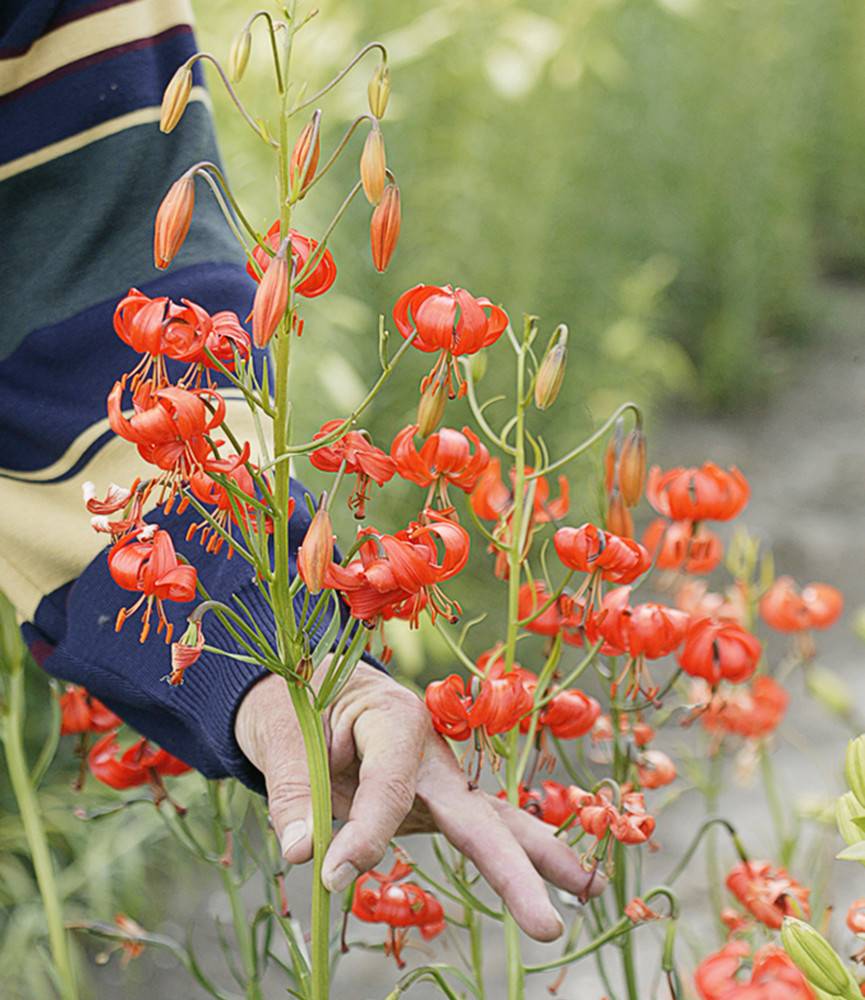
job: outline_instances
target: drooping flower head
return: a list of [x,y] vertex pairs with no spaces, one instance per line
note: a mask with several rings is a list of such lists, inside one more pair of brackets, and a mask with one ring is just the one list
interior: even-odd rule
[[736,517],[746,505],[750,496],[750,488],[743,474],[735,467],[725,471],[713,463],[709,462],[698,468],[673,468],[665,472],[655,465],[649,472],[646,494],[649,501],[657,512],[676,521],[730,520]]
[[203,370],[217,368],[210,356],[214,356],[226,368],[233,371],[237,357],[248,359],[251,347],[249,335],[243,328],[235,312],[223,311],[210,315],[202,306],[183,298],[180,306],[166,297],[151,298],[132,287],[116,306],[113,319],[114,329],[120,339],[144,357],[121,381],[136,394],[143,385],[153,391],[170,384],[165,359],[189,365],[189,369],[176,383],[183,387],[200,380]]
[[674,762],[667,754],[662,751],[651,749],[641,753],[637,761],[637,769],[640,786],[644,788],[655,789],[666,786],[674,781],[678,772]]
[[425,511],[425,523],[413,522],[405,529],[393,535],[381,533],[372,528],[362,529],[358,556],[345,567],[333,562],[325,574],[325,586],[341,591],[353,616],[368,623],[395,617],[407,620],[416,626],[421,612],[427,607],[432,617],[440,614],[452,622],[460,612],[459,606],[445,597],[438,585],[462,571],[469,556],[469,535],[463,527],[432,511]]
[[825,583],[810,583],[800,591],[792,577],[782,576],[777,579],[762,597],[759,607],[760,614],[769,626],[781,632],[797,632],[809,629],[826,629],[836,622],[843,610],[843,595],[834,587]]
[[750,685],[716,692],[713,696],[706,690],[695,692],[695,701],[704,702],[709,697],[708,703],[699,716],[701,724],[710,731],[735,734],[746,739],[762,739],[774,731],[783,719],[789,700],[788,692],[770,675],[760,674],[754,678]]
[[424,940],[431,940],[444,930],[445,920],[442,906],[434,896],[415,883],[401,881],[411,872],[411,868],[403,862],[397,860],[390,873],[386,874],[373,870],[362,875],[356,880],[352,904],[352,914],[360,920],[371,923],[383,923],[388,925],[388,939],[385,946],[386,954],[392,954],[399,968],[403,968],[405,963],[400,956],[410,927],[418,927]]
[[434,382],[440,381],[447,389],[451,398],[464,395],[467,387],[460,373],[455,358],[473,354],[495,342],[505,330],[509,321],[507,314],[484,297],[476,297],[463,289],[450,286],[419,285],[401,294],[394,307],[393,317],[400,334],[407,339],[414,333],[413,347],[428,353],[440,352],[439,358],[421,384],[422,391]]
[[[543,780],[539,789],[520,786],[518,802],[519,807],[535,816],[543,822],[556,828],[570,829],[577,821],[581,805],[587,798],[591,800],[591,795],[574,785],[566,786],[552,780]],[[507,799],[507,792],[503,790],[498,793],[499,799]]]
[[704,525],[683,521],[668,522],[662,519],[655,519],[647,528],[643,536],[643,543],[658,568],[664,570],[677,570],[693,574],[710,574],[719,564],[723,556],[723,545],[719,537]]
[[739,902],[756,919],[772,929],[780,929],[784,918],[790,916],[806,920],[810,917],[809,897],[810,891],[792,879],[784,868],[774,866],[768,861],[742,861],[732,868],[726,879],[726,886]]
[[[490,550],[496,553],[495,573],[498,578],[506,580],[508,573],[508,563],[506,549],[510,544],[513,523],[515,470],[510,469],[509,486],[502,478],[500,461],[494,457],[480,475],[471,496],[472,509],[479,519],[497,522],[492,533],[498,544],[490,544]],[[537,525],[555,521],[565,516],[569,508],[570,498],[569,484],[565,476],[558,476],[559,495],[552,499],[550,485],[545,477],[528,478],[525,485],[526,506],[528,510],[529,522],[525,535],[525,552],[530,545],[532,533]],[[534,474],[531,467],[526,467],[527,478]],[[528,497],[533,500],[528,508]]]
[[565,527],[558,529],[554,536],[554,545],[559,558],[565,566],[575,571],[599,574],[603,579],[613,583],[630,584],[649,569],[651,562],[648,552],[641,544],[629,538],[624,538],[587,523],[577,528]]
[[69,683],[60,697],[61,721],[61,735],[104,732],[111,729],[115,729],[122,725],[122,720],[83,687]]
[[697,967],[694,980],[700,1000],[817,1000],[803,975],[784,951],[775,945],[765,945],[754,954],[748,979],[744,979],[741,975],[747,968],[751,947],[746,941],[736,939],[728,942],[721,950],[706,957]]
[[162,749],[154,746],[142,738],[121,753],[116,730],[108,733],[95,744],[88,755],[88,762],[91,773],[101,782],[115,789],[123,789],[146,784],[159,784],[159,778],[168,775],[180,775],[192,769],[189,765]]
[[462,432],[448,428],[443,428],[428,437],[418,451],[413,440],[418,431],[418,425],[414,424],[405,428],[397,434],[393,441],[390,452],[398,475],[423,487],[435,487],[443,508],[450,507],[447,490],[449,484],[467,493],[471,493],[490,461],[489,452],[469,428],[464,426]]
[[[337,472],[343,467],[346,474],[357,475],[356,487],[349,499],[349,505],[355,512],[355,516],[360,519],[365,516],[370,481],[374,481],[380,486],[391,479],[396,470],[395,462],[387,453],[374,446],[366,432],[350,430],[336,440],[313,451],[309,456],[311,464],[322,471]],[[314,436],[314,440],[327,437],[345,422],[338,418],[326,422]]]
[[[208,520],[191,524],[187,532],[187,541],[200,531],[200,540],[208,552],[219,552],[227,539],[228,557],[232,556],[232,525],[243,524],[251,533],[258,530],[255,505],[251,502],[255,499],[255,486],[249,463],[250,446],[246,442],[239,454],[232,454],[220,459],[208,458],[201,467],[190,474],[189,483],[192,494],[203,504],[213,507],[211,515],[219,530]],[[262,523],[266,532],[272,531],[272,518],[264,517]],[[230,489],[220,480],[224,480],[232,484]],[[249,498],[249,502],[243,499],[237,493]]]
[[425,700],[436,731],[454,740],[461,741],[468,739],[476,730],[482,729],[487,737],[509,731],[532,709],[532,697],[525,687],[519,669],[482,680],[475,677],[467,684],[460,675],[452,674],[443,680],[430,683],[425,691]]
[[[292,261],[292,281],[305,273],[310,257],[314,259],[312,270],[293,288],[296,294],[309,298],[321,295],[331,287],[336,277],[336,266],[329,250],[320,251],[318,242],[291,229],[289,229],[289,239]],[[281,244],[279,219],[272,224],[265,237],[264,242],[275,254]],[[257,245],[253,251],[253,257],[264,274],[268,268],[273,256]],[[261,280],[252,265],[247,263],[246,270],[257,283]]]
[[140,593],[138,600],[130,608],[122,608],[118,613],[115,627],[118,632],[126,620],[144,604],[140,641],[144,642],[150,630],[150,619],[154,604],[157,610],[159,633],[164,629],[166,644],[170,643],[174,626],[166,619],[163,601],[189,602],[196,597],[197,571],[193,566],[180,564],[171,537],[166,531],[159,529],[153,531],[132,532],[114,543],[108,554],[108,566],[111,577],[123,589]]
[[704,678],[710,685],[715,686],[723,680],[733,684],[745,682],[753,675],[762,653],[762,645],[756,637],[734,621],[712,618],[702,618],[691,622],[686,634],[684,645],[679,654],[679,664],[688,675]]

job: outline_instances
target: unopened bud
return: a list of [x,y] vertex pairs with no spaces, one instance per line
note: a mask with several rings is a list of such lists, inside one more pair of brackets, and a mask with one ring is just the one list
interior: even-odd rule
[[488,366],[488,359],[485,351],[479,351],[471,356],[470,371],[472,379],[475,384],[479,384],[486,374]]
[[633,538],[634,527],[632,517],[620,490],[616,489],[609,500],[606,522],[607,529],[611,532],[622,537]]
[[567,355],[567,331],[564,327],[564,334],[558,337],[541,360],[536,377],[534,391],[535,406],[540,410],[545,410],[554,403],[562,386],[566,367]]
[[865,735],[861,735],[848,743],[845,764],[845,775],[848,785],[861,806],[865,809]]
[[381,63],[375,69],[368,85],[368,100],[371,113],[378,119],[384,118],[390,93],[390,73],[387,64]]
[[370,224],[370,235],[372,259],[376,270],[381,273],[387,269],[397,244],[401,226],[401,208],[399,187],[394,183],[388,183],[379,203],[374,209]]
[[298,551],[297,564],[299,573],[310,594],[318,594],[324,589],[326,572],[333,561],[334,545],[332,522],[328,510],[322,504],[315,514]]
[[295,177],[299,178],[298,187],[301,192],[307,187],[313,178],[318,165],[320,154],[320,112],[316,110],[311,120],[307,123],[299,136],[292,153],[289,165],[289,174],[292,190],[295,186]]
[[611,494],[616,483],[616,469],[622,445],[622,419],[618,418],[614,431],[608,441],[604,454],[603,464],[604,468],[604,482],[607,495]]
[[425,389],[421,396],[417,415],[418,433],[423,437],[427,437],[434,431],[441,421],[444,411],[447,397],[445,387],[441,382],[436,381]]
[[377,205],[382,197],[386,181],[386,159],[384,142],[381,130],[376,122],[370,130],[365,141],[360,161],[360,174],[364,192],[370,204]]
[[641,429],[637,428],[629,433],[624,441],[619,459],[619,468],[618,483],[625,503],[630,507],[636,506],[642,495],[646,474],[646,439]]
[[162,101],[160,123],[160,130],[164,133],[171,133],[180,120],[187,106],[193,83],[192,71],[185,62],[175,72],[165,89]]
[[806,686],[809,692],[830,711],[844,718],[849,717],[853,708],[853,695],[847,683],[836,673],[830,669],[814,664],[807,669],[805,675]]
[[835,818],[838,831],[846,843],[850,846],[860,844],[865,838],[865,812],[853,792],[847,792],[836,801]]
[[287,257],[288,240],[284,240],[277,253],[271,260],[257,288],[253,305],[253,343],[260,348],[266,346],[275,332],[286,311],[289,287],[289,263]]
[[235,83],[240,81],[247,66],[251,51],[252,35],[250,29],[244,29],[232,42],[230,49],[228,63],[228,74],[231,81]]
[[822,991],[835,1000],[861,1000],[862,995],[854,978],[839,956],[820,933],[804,921],[789,916],[784,921],[781,931],[781,942],[788,955],[811,985]]
[[191,175],[185,174],[172,184],[159,206],[154,227],[154,266],[159,269],[167,268],[180,249],[188,233],[194,209],[194,179]]

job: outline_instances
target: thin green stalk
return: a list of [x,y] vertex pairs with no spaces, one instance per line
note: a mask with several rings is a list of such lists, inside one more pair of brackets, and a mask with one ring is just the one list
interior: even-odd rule
[[478,1000],[485,1000],[485,994],[483,970],[483,928],[473,909],[465,906],[464,915],[470,938],[472,969],[477,990]]
[[233,875],[230,869],[224,866],[220,866],[221,877],[225,891],[229,899],[235,935],[241,955],[246,982],[245,993],[247,1000],[264,1000],[259,980],[252,929]]
[[41,897],[48,931],[49,943],[58,989],[63,1000],[78,1000],[78,991],[63,916],[62,907],[46,833],[36,794],[32,785],[22,739],[25,708],[24,675],[22,664],[10,665],[7,706],[3,736],[8,771],[28,845]]
[[[614,891],[620,922],[625,916],[625,909],[630,898],[628,887],[628,862],[625,845],[616,840],[613,857],[615,870]],[[622,752],[619,736],[620,729],[619,724],[620,716],[617,696],[613,702],[611,715],[614,737],[613,747],[614,751],[613,776],[620,787],[628,780],[628,754]],[[629,935],[622,943],[621,952],[622,970],[629,1000],[640,1000],[636,972],[632,939]]]

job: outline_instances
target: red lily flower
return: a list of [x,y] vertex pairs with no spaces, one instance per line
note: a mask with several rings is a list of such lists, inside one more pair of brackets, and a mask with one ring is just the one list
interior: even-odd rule
[[740,979],[740,972],[745,968],[751,949],[746,941],[737,939],[730,941],[719,951],[709,955],[699,964],[695,972],[694,981],[700,1000],[816,1000],[815,995],[802,974],[782,949],[773,945],[767,945],[755,952],[751,965],[749,982]]
[[410,927],[419,927],[424,940],[431,940],[445,929],[445,919],[442,906],[433,895],[414,883],[401,881],[411,870],[409,866],[398,861],[388,875],[373,870],[362,875],[356,880],[352,904],[352,914],[364,922],[388,924],[389,930],[385,949],[387,954],[392,954],[399,968],[404,968],[401,952]]
[[783,632],[795,632],[811,629],[825,629],[835,623],[842,613],[844,601],[840,591],[828,584],[822,583],[810,583],[799,591],[793,578],[785,576],[777,579],[763,596],[759,606],[760,614],[770,627]]
[[694,574],[712,573],[723,557],[723,544],[716,534],[703,525],[684,521],[668,522],[662,519],[656,519],[647,527],[642,542],[659,569],[678,570]]
[[679,663],[683,670],[692,676],[702,677],[715,687],[722,679],[734,684],[748,680],[754,672],[762,653],[762,645],[758,639],[736,622],[711,618],[704,618],[692,622],[688,628],[684,645],[679,654]]
[[860,935],[865,935],[865,898],[858,898],[851,903],[846,916],[846,923],[848,928],[853,934]]
[[205,352],[210,351],[226,367],[233,370],[236,352],[242,358],[249,357],[251,340],[233,311],[222,311],[211,316],[201,306],[185,298],[181,307],[166,297],[150,298],[133,287],[115,308],[113,321],[115,331],[121,340],[146,357],[122,380],[135,392],[145,384],[153,391],[169,384],[164,358],[192,365],[190,372],[179,381],[183,386],[200,367],[216,368]]
[[449,484],[467,493],[471,493],[490,461],[489,451],[467,426],[461,432],[444,427],[427,438],[418,453],[413,439],[418,430],[418,424],[412,424],[400,431],[393,440],[390,453],[397,472],[402,477],[423,487],[435,486],[444,508],[450,507],[447,490]]
[[523,684],[522,671],[512,671],[482,680],[473,677],[467,690],[464,678],[453,673],[443,680],[430,683],[426,688],[425,701],[436,731],[454,740],[460,741],[468,739],[475,730],[481,729],[489,736],[508,731],[518,724],[521,718],[532,709],[532,697]]
[[[789,699],[787,691],[771,676],[762,674],[753,679],[749,687],[740,687],[723,693],[719,692],[709,699],[708,707],[699,713],[701,724],[710,731],[733,733],[747,739],[762,739],[776,729],[785,715]],[[697,692],[697,701],[705,701],[705,692]]]
[[[309,258],[315,255],[318,259],[314,269],[293,289],[297,294],[309,298],[321,295],[331,287],[336,277],[336,267],[330,251],[325,249],[319,257],[317,253],[319,245],[315,240],[290,229],[289,234],[292,258],[292,276],[296,279],[305,269]],[[279,219],[272,224],[265,237],[264,242],[275,253],[281,244]],[[272,256],[257,245],[253,250],[253,257],[263,272],[267,272]],[[258,283],[261,279],[249,262],[245,267],[250,276]]]
[[736,898],[756,919],[772,929],[780,929],[784,918],[788,916],[798,917],[807,921],[810,915],[808,899],[810,891],[792,879],[784,868],[773,866],[769,861],[742,861],[733,867],[727,877],[726,886]]
[[584,601],[575,599],[570,595],[565,593],[544,609],[551,596],[547,591],[543,581],[535,580],[521,585],[518,597],[518,615],[521,620],[531,619],[523,627],[531,633],[547,636],[555,636],[562,632],[564,641],[569,644],[579,646],[583,645],[584,620],[589,621],[593,616],[592,611],[587,613]]
[[[463,396],[467,388],[457,366],[456,357],[473,354],[495,342],[507,327],[509,320],[506,312],[485,298],[476,298],[463,289],[450,286],[419,285],[401,294],[394,307],[393,317],[400,334],[406,339],[416,332],[412,345],[423,352],[441,352],[433,368],[421,383],[422,391],[435,381],[440,381],[448,391],[450,398]],[[453,387],[452,376],[456,383],[456,393]]]
[[166,531],[159,529],[147,534],[133,532],[114,543],[107,556],[110,575],[118,585],[127,590],[141,593],[139,599],[128,609],[122,608],[118,613],[115,627],[118,632],[126,620],[145,603],[140,641],[144,642],[149,632],[152,608],[156,604],[158,619],[158,633],[165,627],[165,642],[170,643],[173,630],[165,615],[163,601],[168,600],[184,603],[193,600],[196,595],[197,571],[193,566],[179,564],[171,537]]
[[[499,459],[492,459],[479,477],[471,496],[472,509],[479,518],[498,522],[492,534],[501,545],[490,544],[489,550],[496,553],[495,575],[502,580],[508,577],[508,559],[504,548],[509,546],[512,529],[514,498],[513,486],[515,474],[512,468],[510,472],[511,487],[507,486],[502,479]],[[532,532],[537,524],[550,522],[565,516],[569,506],[569,486],[565,476],[558,476],[560,495],[551,501],[549,483],[543,476],[533,481],[534,496],[526,538],[526,551],[530,544]],[[526,473],[530,475],[533,469],[526,467]],[[531,488],[527,482],[526,493]]]
[[122,720],[84,688],[73,684],[68,684],[60,697],[61,719],[61,735],[104,732],[122,726]]
[[163,679],[173,686],[177,686],[183,683],[185,671],[191,667],[200,659],[205,641],[201,619],[190,620],[187,629],[178,641],[171,643],[171,673]]
[[93,746],[88,757],[90,770],[99,781],[115,789],[123,789],[149,783],[158,785],[161,776],[182,774],[192,769],[189,765],[160,748],[154,747],[144,737],[121,753],[116,730],[108,733]]
[[743,474],[735,467],[727,471],[708,461],[700,468],[674,468],[664,472],[657,466],[650,469],[646,492],[648,500],[657,512],[676,521],[729,520],[737,516],[746,505],[750,496],[750,488]]
[[690,615],[693,621],[706,617],[711,617],[734,621],[744,626],[746,614],[746,603],[744,591],[739,587],[730,588],[723,595],[710,591],[705,581],[694,579],[687,579],[677,589],[675,602],[677,607]]
[[611,582],[625,584],[632,582],[649,568],[651,560],[646,549],[633,539],[621,537],[587,523],[578,528],[564,527],[557,530],[553,540],[556,551],[563,564],[573,570],[591,573],[599,572],[602,578]]
[[593,698],[578,689],[566,689],[555,695],[540,712],[538,719],[538,726],[548,730],[558,739],[576,739],[590,732],[601,711],[599,703]]
[[652,835],[656,825],[654,817],[647,813],[643,793],[635,792],[625,792],[622,796],[620,811],[612,820],[610,828],[612,834],[615,839],[626,845],[636,845],[646,843]]
[[393,535],[383,534],[371,528],[364,529],[358,556],[345,567],[333,562],[325,572],[325,586],[341,591],[353,616],[366,622],[395,617],[406,619],[416,626],[422,610],[428,606],[433,619],[439,613],[453,622],[461,611],[456,603],[447,601],[438,585],[460,572],[467,562],[469,553],[469,535],[463,527],[432,511],[426,511],[427,523],[412,522],[408,528]]
[[671,653],[681,644],[689,623],[688,615],[677,609],[651,602],[640,604],[633,607],[629,605],[631,587],[620,587],[607,594],[602,603],[602,613],[598,618],[597,631],[613,646],[634,658],[659,659]]
[[[621,715],[619,721],[619,732],[626,737],[630,737],[638,748],[643,749],[655,738],[655,732],[651,726],[638,718],[631,721],[630,713]],[[592,730],[591,738],[593,743],[602,743],[612,741],[613,737],[612,721],[608,715],[601,715]]]
[[[250,445],[245,442],[240,455],[233,454],[221,459],[208,458],[201,468],[193,470],[189,478],[189,484],[192,494],[202,503],[215,507],[211,514],[218,525],[231,537],[233,524],[243,523],[252,533],[258,529],[254,505],[242,501],[214,478],[213,474],[224,476],[234,484],[235,488],[250,498],[255,498],[255,488],[252,473],[249,468]],[[206,551],[215,553],[220,551],[225,540],[223,535],[215,530],[209,521],[204,520],[190,525],[186,535],[188,541],[199,531],[201,544],[206,546]],[[273,527],[271,517],[264,517],[265,533],[270,533]],[[233,549],[229,540],[228,559],[233,555]]]
[[667,754],[657,750],[645,750],[638,759],[637,767],[639,782],[643,788],[654,789],[665,786],[673,782],[677,775],[676,766]]
[[[355,516],[360,519],[366,515],[365,506],[368,501],[368,489],[371,480],[381,486],[392,478],[396,469],[395,461],[383,451],[373,445],[365,431],[348,431],[339,439],[312,452],[308,457],[315,468],[329,472],[337,472],[344,466],[345,473],[357,475],[357,485],[349,500],[349,507],[355,510]],[[328,436],[345,421],[335,419],[326,422],[314,436],[313,440]]]
[[[541,781],[541,789],[527,789],[524,785],[519,788],[519,807],[535,816],[545,823],[557,828],[569,829],[576,823],[582,804],[593,797],[576,786],[566,786],[552,780]],[[507,800],[507,793],[503,790],[498,793],[498,798]]]
[[[121,437],[135,444],[144,460],[172,473],[173,490],[177,480],[187,479],[192,471],[201,468],[212,450],[205,437],[225,419],[225,400],[211,388],[190,390],[174,386],[167,386],[159,390],[136,393],[133,397],[134,414],[126,418],[121,409],[123,383],[116,382],[108,397],[108,418],[111,429]],[[204,401],[209,396],[213,401],[212,412]]]
[[[472,508],[481,520],[500,521],[510,517],[513,510],[514,496],[513,487],[515,472],[510,470],[510,487],[502,480],[500,459],[492,458],[480,476],[471,495]],[[539,477],[535,482],[532,516],[534,523],[546,523],[561,519],[568,513],[570,494],[568,481],[564,475],[557,478],[560,495],[551,501],[549,483],[545,477]],[[533,469],[527,466],[525,471],[528,476],[533,473]]]

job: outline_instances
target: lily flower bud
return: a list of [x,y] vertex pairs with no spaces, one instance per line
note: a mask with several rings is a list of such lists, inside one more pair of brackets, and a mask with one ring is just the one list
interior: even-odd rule
[[291,187],[295,189],[295,178],[299,177],[298,186],[301,194],[310,183],[314,176],[319,162],[320,152],[320,112],[316,111],[310,121],[305,126],[295,144],[289,164],[289,175]]
[[378,119],[384,118],[390,93],[390,72],[386,63],[381,63],[375,69],[368,85],[368,100],[371,113]]
[[845,764],[845,776],[849,787],[860,804],[865,808],[865,735],[861,735],[848,743]]
[[428,437],[438,426],[443,416],[446,402],[446,391],[442,382],[436,381],[427,387],[422,394],[419,405],[417,415],[418,433],[423,437]]
[[606,528],[612,533],[621,537],[633,538],[634,528],[632,517],[624,501],[621,490],[616,489],[610,497],[606,520]]
[[377,205],[382,197],[386,181],[386,156],[383,135],[376,121],[367,136],[362,153],[360,163],[360,174],[364,192],[370,204]]
[[187,106],[193,83],[192,72],[188,65],[184,62],[175,72],[165,89],[162,101],[160,122],[159,126],[162,133],[171,133],[180,120]]
[[277,253],[271,260],[257,288],[254,300],[252,313],[253,327],[253,343],[260,348],[266,346],[276,330],[285,313],[288,300],[289,283],[288,240],[284,240]]
[[228,74],[231,82],[236,83],[240,81],[246,69],[251,51],[252,35],[250,29],[244,29],[232,42],[230,49],[228,63]]
[[861,1000],[861,992],[854,978],[839,956],[820,933],[810,925],[796,918],[788,917],[784,921],[781,931],[781,942],[788,955],[811,985],[822,991],[834,1000]]
[[183,683],[184,672],[200,658],[204,643],[204,636],[200,618],[189,622],[187,628],[179,640],[171,644],[171,672],[166,679],[170,685],[176,686]]
[[646,443],[645,436],[640,428],[631,431],[624,440],[619,460],[618,479],[623,498],[628,507],[634,507],[639,501],[644,488],[646,473]]
[[297,564],[300,575],[309,592],[314,595],[320,593],[324,585],[326,571],[333,561],[334,541],[332,522],[326,506],[322,503],[313,518],[298,552]]
[[547,351],[543,357],[539,366],[535,382],[534,391],[535,406],[540,410],[545,410],[553,404],[558,396],[564,379],[567,357],[567,327],[561,325],[554,333]]
[[389,183],[385,188],[380,201],[373,212],[370,224],[370,235],[372,258],[376,270],[382,273],[387,269],[397,244],[401,226],[401,208],[399,187],[394,183]]
[[488,359],[485,351],[479,351],[471,356],[471,376],[474,383],[479,384],[485,375],[488,367]]
[[185,174],[172,184],[159,206],[154,227],[154,266],[159,269],[166,269],[179,251],[188,233],[194,208],[194,179],[190,174]]

